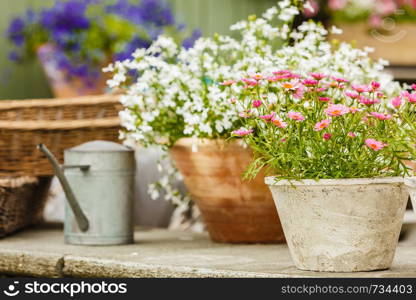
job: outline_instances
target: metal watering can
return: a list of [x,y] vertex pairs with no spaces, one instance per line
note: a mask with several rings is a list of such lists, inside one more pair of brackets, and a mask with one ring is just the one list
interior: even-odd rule
[[133,242],[133,197],[135,162],[134,151],[127,147],[112,142],[100,141],[92,141],[64,151],[65,164],[61,166],[45,145],[41,144],[38,147],[50,161],[66,195],[64,233],[66,243],[82,245],[108,245],[127,244]]

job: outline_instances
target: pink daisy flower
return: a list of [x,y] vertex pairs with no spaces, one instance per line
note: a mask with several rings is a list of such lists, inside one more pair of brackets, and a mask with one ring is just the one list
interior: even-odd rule
[[378,151],[382,149],[387,145],[383,143],[374,139],[366,139],[365,142],[366,145],[370,148],[375,151]]
[[332,77],[332,79],[339,83],[346,83],[350,81],[344,78],[338,77]]
[[347,135],[349,136],[347,137],[354,138],[356,137],[356,134],[352,132],[349,132]]
[[284,75],[291,74],[293,73],[289,70],[281,70],[273,72],[273,74],[278,76],[280,75]]
[[373,81],[372,80],[371,85],[373,91],[376,91],[380,88],[381,84],[379,82]]
[[319,100],[323,102],[330,102],[331,98],[327,97],[319,97]]
[[400,96],[396,97],[391,100],[391,105],[396,108],[399,108],[402,104],[402,100]]
[[281,85],[283,89],[293,91],[297,90],[300,86],[300,82],[296,80],[290,80],[292,81],[286,82],[281,83]]
[[241,118],[250,118],[252,116],[252,112],[250,111],[243,111],[245,112],[240,112],[239,115]]
[[319,87],[321,88],[317,88],[316,91],[319,92],[324,92],[328,90],[328,87]]
[[366,85],[352,85],[351,87],[357,92],[360,93],[369,92],[373,89],[372,88]]
[[280,128],[285,128],[287,127],[287,123],[282,120],[278,118],[274,118],[272,121],[274,125],[275,125]]
[[407,96],[409,102],[412,103],[416,103],[416,94],[412,93],[413,94],[409,94],[408,98]]
[[275,115],[275,112],[272,112],[272,113],[268,115],[264,115],[260,116],[260,118],[267,122],[268,122],[274,119]]
[[326,120],[323,120],[315,124],[314,129],[316,131],[321,131],[329,126],[331,122],[332,121],[328,119],[324,119]]
[[253,107],[256,108],[260,107],[262,105],[262,101],[260,100],[254,100],[253,103]]
[[344,115],[350,112],[350,109],[346,106],[341,104],[337,104],[335,105],[330,105],[325,111],[325,113],[329,116],[335,117]]
[[273,74],[277,77],[275,78],[284,79],[292,79],[299,78],[302,76],[293,73],[289,70],[280,70],[282,71],[273,72]]
[[371,112],[370,115],[380,120],[389,120],[393,117],[389,114],[387,114],[375,112]]
[[248,87],[252,87],[257,85],[258,83],[257,81],[250,78],[243,78],[242,80],[247,86]]
[[352,91],[347,91],[346,90],[345,95],[353,99],[357,99],[359,96],[360,95],[356,92]]
[[360,109],[354,106],[352,107],[350,107],[350,111],[352,114],[356,114],[355,113],[360,111]]
[[314,78],[314,79],[319,81],[327,77],[326,76],[326,75],[322,73],[311,73],[310,76]]
[[234,131],[231,133],[236,136],[243,137],[248,135],[252,133],[253,133],[254,130],[252,129],[247,130],[245,129],[242,129]]
[[296,89],[296,90],[293,94],[294,98],[299,99],[301,99],[302,98],[304,94],[304,90],[303,86],[300,86],[300,87]]
[[292,111],[288,113],[288,118],[289,118],[296,121],[301,122],[299,121],[304,121],[305,119],[305,118],[301,113],[297,112],[294,112]]
[[376,98],[372,99],[362,96],[359,97],[359,101],[362,105],[363,104],[367,106],[370,106],[376,104],[376,103],[380,103],[380,99]]
[[327,133],[326,132],[323,136],[324,141],[325,140],[327,140],[331,139],[332,135],[333,134]]
[[221,85],[226,86],[230,86],[236,83],[236,81],[232,80],[229,80],[222,82]]
[[256,74],[252,76],[253,79],[257,81],[260,80],[264,79],[262,78],[264,77],[260,74]]
[[301,82],[306,86],[314,86],[318,85],[319,81],[312,79],[306,79]]

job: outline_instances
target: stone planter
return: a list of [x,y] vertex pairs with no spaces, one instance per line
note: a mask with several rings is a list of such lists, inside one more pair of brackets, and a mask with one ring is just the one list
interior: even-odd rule
[[[263,243],[284,242],[284,236],[270,192],[264,182],[264,176],[260,175],[252,181],[243,181],[242,175],[252,158],[252,152],[237,142],[228,143],[223,140],[203,140],[197,141],[190,139],[180,139],[171,150],[171,155],[180,171],[184,177],[185,185],[199,208],[212,240],[216,242],[231,243]],[[197,151],[192,151],[193,144],[198,146]]]
[[361,48],[368,46],[373,47],[375,51],[371,55],[374,59],[382,58],[388,60],[393,65],[416,65],[416,53],[413,48],[416,43],[416,23],[394,23],[386,30],[371,29],[366,23],[342,23],[335,25],[343,30],[342,35],[331,36],[335,39],[338,39],[349,42],[356,41],[357,46]]
[[402,225],[405,208],[408,198],[408,194],[401,178],[359,179],[324,180],[316,181],[312,180],[296,181],[276,181],[274,177],[268,177],[265,182],[270,186],[287,241],[292,258],[296,267],[302,270],[334,272],[351,272],[381,270],[390,268],[394,255]]
[[86,85],[81,78],[67,78],[65,72],[58,68],[58,64],[55,58],[55,50],[53,46],[49,44],[45,44],[38,48],[37,55],[47,78],[54,96],[57,98],[66,98],[90,95],[100,95],[104,93],[106,89],[106,79],[103,74],[98,77],[94,83],[90,85]]

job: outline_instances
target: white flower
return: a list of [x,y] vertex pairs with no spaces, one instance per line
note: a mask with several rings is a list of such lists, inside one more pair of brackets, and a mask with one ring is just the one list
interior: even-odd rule
[[289,7],[291,5],[291,1],[289,0],[280,0],[278,3],[278,4],[281,10],[282,9]]
[[283,21],[287,22],[292,20],[294,17],[295,16],[299,14],[299,10],[295,7],[290,7],[283,9],[280,13],[278,18]]
[[263,19],[264,18],[270,21],[271,20],[276,16],[279,11],[278,11],[277,7],[273,7],[269,8],[263,15]]
[[339,35],[343,33],[343,30],[339,28],[334,25],[331,27],[331,33],[335,35]]
[[312,6],[310,1],[306,1],[303,7],[304,7],[304,9],[308,10],[312,13],[316,12],[315,11],[314,7]]

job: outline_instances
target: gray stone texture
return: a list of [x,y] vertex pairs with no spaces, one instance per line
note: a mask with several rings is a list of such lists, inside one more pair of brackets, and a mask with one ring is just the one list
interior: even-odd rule
[[122,246],[112,246],[100,247],[64,245],[62,227],[49,225],[43,227],[24,231],[10,237],[0,240],[0,274],[27,276],[52,277],[186,277],[278,277],[282,278],[299,277],[416,277],[416,225],[406,225],[403,232],[402,240],[399,244],[391,270],[372,272],[346,273],[325,273],[301,271],[295,268],[286,245],[241,245],[219,244],[211,242],[206,234],[196,234],[158,229],[138,229],[135,233],[135,244]]

